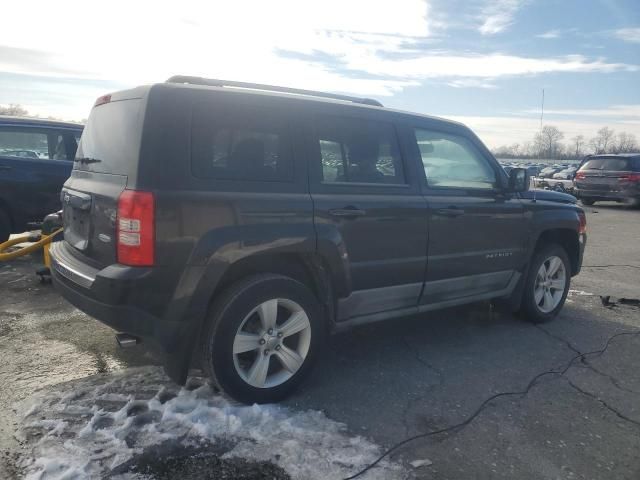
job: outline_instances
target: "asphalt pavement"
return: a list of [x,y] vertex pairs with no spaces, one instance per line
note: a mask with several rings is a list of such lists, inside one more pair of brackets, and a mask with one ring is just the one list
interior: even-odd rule
[[[334,336],[308,382],[284,404],[292,411],[320,410],[330,419],[344,423],[349,435],[365,437],[386,449],[405,439],[422,435],[390,454],[389,459],[406,467],[406,478],[445,479],[639,479],[640,470],[640,335],[631,332],[640,332],[640,308],[629,305],[603,306],[600,296],[640,298],[640,212],[611,203],[586,207],[589,239],[582,273],[574,278],[565,308],[555,321],[537,327],[483,303],[366,326]],[[22,433],[17,407],[36,392],[92,376],[157,363],[155,356],[143,346],[125,350],[117,349],[111,330],[71,307],[47,285],[40,285],[33,274],[35,257],[0,265],[0,479],[21,476],[20,463],[32,444]],[[252,464],[258,478],[273,467],[260,468]],[[422,461],[416,469],[409,462]],[[486,400],[498,394],[503,394],[483,405]]]

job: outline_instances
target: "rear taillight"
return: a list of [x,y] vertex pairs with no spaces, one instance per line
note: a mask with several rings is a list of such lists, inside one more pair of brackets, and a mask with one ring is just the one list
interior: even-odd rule
[[587,230],[587,225],[586,216],[584,212],[578,212],[579,220],[579,234],[585,234]]
[[586,176],[584,172],[577,172],[575,175],[575,179],[578,180],[586,179],[585,178]]
[[133,266],[154,266],[155,228],[154,215],[155,205],[153,193],[130,190],[124,190],[120,195],[118,200],[117,221],[116,225],[117,231],[117,261],[122,264]]
[[640,182],[640,173],[634,173],[630,174],[626,174],[622,175],[618,178],[619,181],[624,182]]

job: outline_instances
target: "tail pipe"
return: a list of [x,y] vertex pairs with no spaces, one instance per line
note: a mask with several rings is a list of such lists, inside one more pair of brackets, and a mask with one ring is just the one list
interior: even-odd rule
[[117,333],[115,336],[117,343],[120,348],[129,348],[134,346],[141,342],[140,338],[124,333]]

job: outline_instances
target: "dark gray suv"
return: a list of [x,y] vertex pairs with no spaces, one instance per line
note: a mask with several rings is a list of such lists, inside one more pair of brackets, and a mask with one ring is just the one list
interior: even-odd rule
[[585,158],[575,175],[574,180],[577,194],[584,205],[592,205],[597,201],[615,201],[624,203],[632,207],[640,206],[640,153],[629,153],[627,154],[611,154],[595,155]]
[[176,76],[165,83],[141,87],[98,98],[81,139],[74,168],[61,193],[64,210],[64,240],[51,246],[53,283],[68,301],[121,333],[120,340],[151,342],[164,352],[166,371],[176,382],[184,383],[191,361],[197,361],[223,391],[242,402],[273,402],[290,393],[308,373],[328,332],[352,326],[488,299],[503,299],[534,323],[553,319],[565,302],[571,278],[579,272],[586,240],[585,214],[570,195],[545,191],[529,192],[527,171],[513,168],[508,177],[481,141],[464,125],[431,117],[386,109],[376,101],[300,90]]

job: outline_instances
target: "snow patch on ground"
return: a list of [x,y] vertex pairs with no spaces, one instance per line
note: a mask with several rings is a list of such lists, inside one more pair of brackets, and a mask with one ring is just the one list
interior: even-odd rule
[[593,296],[594,294],[580,290],[576,290],[570,289],[568,292],[569,295],[584,296]]
[[[143,367],[106,375],[99,375],[67,383],[41,392],[20,406],[22,419],[22,433],[31,448],[31,458],[24,461],[28,479],[46,480],[95,478],[102,477],[134,456],[169,440],[177,441],[184,445],[196,444],[205,440],[230,445],[223,457],[239,457],[278,464],[294,479],[340,479],[355,473],[374,460],[381,451],[378,446],[359,436],[352,437],[347,434],[345,425],[331,420],[318,411],[297,412],[275,405],[247,406],[235,404],[213,392],[207,384],[197,378],[184,388],[178,388],[167,379],[159,367]],[[401,478],[404,470],[397,464],[382,462],[378,467],[362,476],[363,480]],[[135,478],[127,473],[126,478]]]

